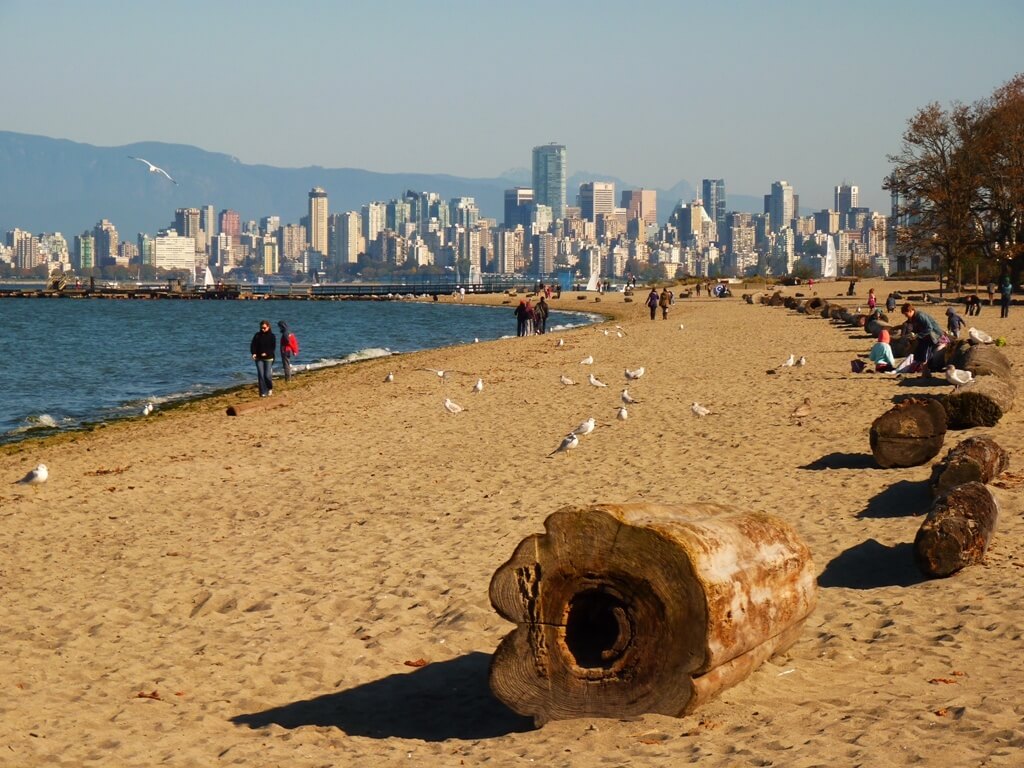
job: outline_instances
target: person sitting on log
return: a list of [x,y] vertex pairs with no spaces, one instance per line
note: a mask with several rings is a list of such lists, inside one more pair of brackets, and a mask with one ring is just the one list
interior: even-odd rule
[[929,314],[915,308],[909,301],[901,306],[901,312],[906,318],[903,328],[903,335],[913,335],[917,342],[913,353],[915,370],[921,372],[923,376],[930,376],[929,362],[933,354],[939,347],[943,334],[939,325]]
[[946,309],[947,321],[947,329],[951,338],[955,339],[960,337],[961,332],[965,325],[965,321],[963,317],[957,314],[954,307],[951,306]]
[[869,361],[875,364],[875,372],[879,373],[884,372],[895,372],[896,366],[890,343],[890,335],[888,330],[882,329],[879,333],[876,342],[869,352]]

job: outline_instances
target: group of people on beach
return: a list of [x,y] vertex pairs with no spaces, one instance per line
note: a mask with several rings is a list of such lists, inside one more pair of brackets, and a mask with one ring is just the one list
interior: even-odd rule
[[651,291],[646,300],[645,304],[649,308],[651,320],[655,320],[657,311],[660,306],[662,314],[662,319],[667,319],[669,305],[674,304],[674,293],[665,286],[659,295],[657,289],[652,287]]
[[258,386],[260,397],[268,397],[273,395],[273,366],[278,348],[280,352],[285,381],[290,381],[292,377],[292,358],[299,355],[299,346],[295,334],[291,332],[286,322],[282,320],[277,323],[280,333],[280,346],[268,320],[261,320],[259,330],[252,338],[250,346],[250,353],[256,365]]
[[549,314],[549,306],[546,301],[546,295],[542,292],[535,306],[528,297],[521,299],[514,311],[517,322],[517,337],[530,336],[536,334],[544,334],[546,330],[546,324]]

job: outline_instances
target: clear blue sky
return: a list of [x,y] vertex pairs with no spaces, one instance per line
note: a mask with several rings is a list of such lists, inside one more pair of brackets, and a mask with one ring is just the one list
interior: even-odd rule
[[455,0],[373,2],[180,0],[175,2],[0,0],[0,128],[107,146],[150,140],[186,144],[237,156],[242,162],[286,166],[314,165],[486,177],[529,165],[532,146],[553,141],[566,144],[569,170],[614,175],[632,184],[666,188],[685,178],[699,188],[701,177],[724,177],[728,193],[761,195],[779,178],[794,185],[804,212],[831,204],[833,186],[845,180],[861,187],[861,203],[885,210],[889,201],[880,187],[909,115],[928,102],[975,101],[1024,69],[1024,1],[887,0],[780,2],[649,0],[583,2]]

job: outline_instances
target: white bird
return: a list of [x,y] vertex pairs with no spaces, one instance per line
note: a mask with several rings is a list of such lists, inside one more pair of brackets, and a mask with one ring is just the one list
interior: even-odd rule
[[142,416],[146,416],[150,415],[153,411],[154,407],[153,403],[147,403],[142,410]]
[[974,380],[973,374],[969,371],[955,368],[951,363],[945,369],[947,381],[952,384],[958,387],[968,383]]
[[577,384],[574,380],[564,375],[560,375],[560,384],[568,386]]
[[579,436],[583,436],[588,435],[593,432],[596,426],[596,419],[592,417],[580,423],[572,432]]
[[703,417],[708,415],[712,412],[709,409],[703,406],[696,402],[694,402],[691,407],[691,410],[694,415],[698,417]]
[[393,383],[394,381],[394,374],[390,370],[384,379],[384,383]]
[[684,324],[680,323],[679,325],[679,329],[682,330],[684,330]]
[[619,420],[626,420],[628,417],[628,412],[625,406],[621,406],[617,409],[616,418]]
[[429,368],[422,368],[418,370],[428,371],[433,373],[439,377],[440,379],[444,380],[446,376],[451,372],[449,371],[441,370]]
[[596,387],[601,387],[603,388],[609,386],[602,382],[596,377],[592,374],[590,374],[588,379],[590,384]]
[[812,413],[811,401],[809,397],[805,397],[801,404],[796,407],[791,413],[791,417],[799,420],[808,417]]
[[645,372],[645,368],[642,366],[634,370],[625,369],[624,373],[626,380],[635,380],[641,378]]
[[482,378],[478,378],[477,382],[472,386],[472,391],[477,393],[482,391],[484,387],[484,383]]
[[622,326],[618,325],[615,325],[614,328],[622,334],[625,335],[625,332]]
[[560,347],[564,346],[564,340],[563,338],[559,338],[556,343],[556,347]]
[[34,469],[29,472],[21,479],[15,482],[18,484],[35,485],[44,483],[48,478],[48,470],[45,464],[41,463]]
[[457,414],[463,411],[464,408],[450,399],[445,397],[444,404],[444,409],[453,414]]
[[479,343],[479,338],[477,337],[474,338],[474,343]]
[[781,367],[790,367],[794,365],[796,361],[795,354],[790,354],[788,358],[785,362],[781,364]]
[[570,432],[562,441],[558,448],[548,455],[548,457],[554,456],[556,453],[563,452],[576,448],[579,444],[579,440],[576,434]]
[[617,331],[616,334],[618,338],[622,338],[624,337],[624,333],[621,331]]
[[607,329],[603,329],[603,333],[606,337],[609,336],[609,332]]
[[801,366],[805,366],[807,361],[805,356],[801,356],[797,361],[796,365]]
[[592,365],[594,361],[593,355],[588,355],[587,357],[583,358],[580,362],[581,365]]
[[973,327],[968,328],[968,336],[970,339],[982,344],[989,344],[993,342],[992,336],[980,330]]
[[146,164],[148,166],[151,173],[157,173],[162,175],[176,185],[179,183],[171,177],[165,170],[140,157],[129,156],[129,158]]
[[628,405],[633,404],[640,403],[636,400],[628,393],[628,389],[623,389],[620,397],[623,403]]

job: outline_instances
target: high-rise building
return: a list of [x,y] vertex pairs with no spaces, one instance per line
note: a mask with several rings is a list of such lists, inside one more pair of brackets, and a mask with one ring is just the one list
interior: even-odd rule
[[272,215],[260,218],[257,232],[264,235],[269,234],[276,235],[281,223],[280,216]]
[[[116,264],[118,251],[119,239],[116,227],[108,220],[103,219],[93,227],[93,231],[95,254],[95,266],[104,266]],[[198,218],[198,209],[196,212]]]
[[850,209],[859,207],[859,190],[857,186],[848,184],[846,182],[834,188],[834,209],[839,213],[841,217],[849,213]]
[[328,254],[328,197],[326,191],[320,187],[314,187],[309,194],[308,206],[309,232],[309,247],[322,255]]
[[236,241],[241,236],[241,223],[240,214],[236,211],[229,209],[225,209],[220,212],[219,219],[219,231],[222,233],[231,237]]
[[526,187],[516,187],[504,191],[504,216],[503,223],[506,229],[511,230],[518,226],[528,227],[530,222],[530,208],[534,201],[534,190]]
[[39,251],[39,240],[29,232],[16,228],[7,233],[8,246],[13,250],[13,263],[15,267],[23,269],[30,269],[40,264]]
[[361,217],[360,213],[356,211],[349,211],[336,215],[334,232],[335,236],[335,246],[334,251],[339,264],[353,264],[358,262],[358,254],[363,251]]
[[76,235],[74,239],[74,252],[72,266],[78,270],[83,270],[90,269],[96,266],[95,259],[95,240],[93,235],[90,231],[85,231],[80,235]]
[[566,205],[566,149],[564,145],[552,143],[533,148],[532,180],[535,199],[538,204],[550,207],[555,220],[564,218]]
[[306,229],[303,225],[289,224],[281,226],[277,236],[279,257],[281,262],[295,261],[299,259],[306,247]]
[[479,219],[479,209],[473,197],[459,197],[453,198],[449,201],[449,219],[451,223],[460,225],[468,229],[472,229],[477,223]]
[[772,231],[776,233],[791,226],[791,221],[796,214],[796,209],[793,189],[785,179],[771,183],[771,192],[768,198],[768,213],[770,218],[769,225]]
[[361,219],[362,233],[365,246],[368,250],[370,245],[376,242],[379,232],[385,228],[386,218],[386,211],[387,205],[382,202],[371,202],[362,206],[361,213]]
[[[158,268],[169,269],[194,270],[196,261],[195,239],[190,236],[182,236],[175,230],[170,230],[155,237],[152,242],[153,266]],[[196,209],[196,217],[198,223],[198,209]]]
[[614,201],[614,184],[609,182],[587,182],[580,185],[578,197],[578,203],[581,210],[581,218],[596,222],[599,215],[610,215],[615,208]]
[[715,222],[718,240],[725,239],[726,225],[726,202],[725,183],[723,179],[702,179],[702,199],[705,210],[711,219]]
[[641,219],[648,225],[657,225],[657,190],[639,189],[637,190],[626,190],[622,192],[620,206],[627,210],[627,220]]
[[214,206],[208,204],[200,207],[200,226],[206,234],[208,242],[212,242],[212,240],[219,232]]
[[828,234],[834,234],[840,230],[840,216],[837,211],[829,209],[824,209],[814,213],[815,226],[816,230]]

